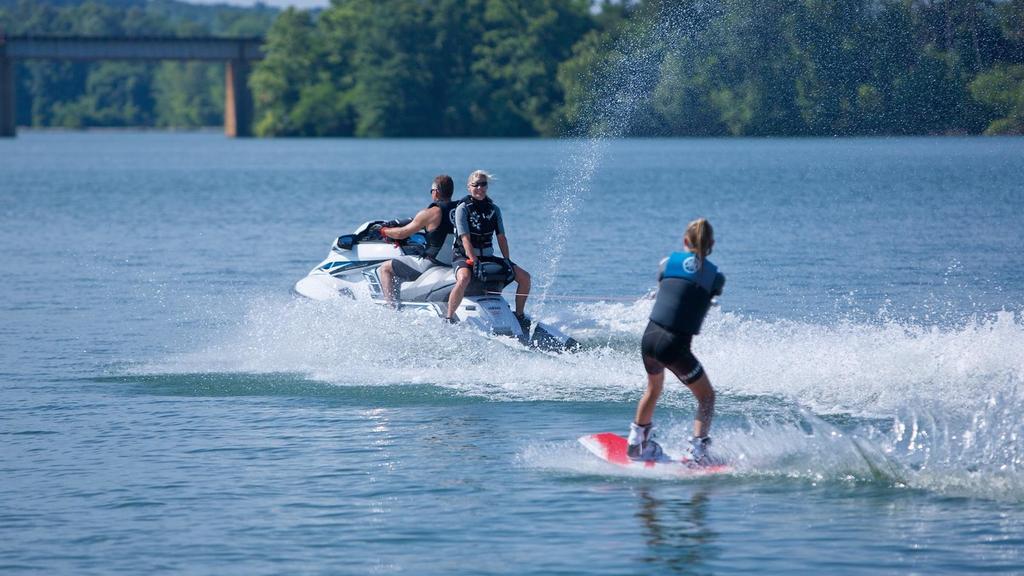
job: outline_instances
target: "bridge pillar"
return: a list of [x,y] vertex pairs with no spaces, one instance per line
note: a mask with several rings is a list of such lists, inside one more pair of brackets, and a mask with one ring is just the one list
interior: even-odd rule
[[252,137],[252,125],[254,113],[253,99],[248,86],[248,80],[251,66],[247,59],[235,59],[227,61],[225,71],[225,109],[224,124],[225,134],[229,137]]
[[15,63],[13,59],[5,56],[2,51],[3,47],[0,43],[0,137],[14,137],[16,133],[15,92]]

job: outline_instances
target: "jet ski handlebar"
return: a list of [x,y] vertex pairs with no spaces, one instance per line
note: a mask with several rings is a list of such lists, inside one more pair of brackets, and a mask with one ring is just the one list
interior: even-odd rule
[[404,253],[416,254],[426,248],[426,237],[421,233],[416,233],[405,239],[385,239],[381,234],[381,229],[391,227],[402,226],[411,221],[411,219],[385,221],[381,220],[367,222],[358,227],[354,233],[340,236],[336,239],[332,248],[336,250],[351,250],[356,244],[377,242],[382,243],[386,242],[402,247]]

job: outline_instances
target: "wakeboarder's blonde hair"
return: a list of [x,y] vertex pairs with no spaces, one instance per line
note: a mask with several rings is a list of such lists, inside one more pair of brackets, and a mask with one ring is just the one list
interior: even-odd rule
[[684,244],[690,248],[698,257],[698,260],[702,265],[704,260],[712,251],[714,243],[714,236],[713,227],[707,219],[703,218],[699,218],[689,223],[684,235]]

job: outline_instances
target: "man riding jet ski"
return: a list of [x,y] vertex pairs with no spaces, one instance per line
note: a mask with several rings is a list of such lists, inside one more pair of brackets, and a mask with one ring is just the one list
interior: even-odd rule
[[[394,230],[401,222],[370,221],[363,224],[353,233],[336,238],[326,259],[295,284],[294,292],[313,300],[329,300],[341,297],[372,301],[384,305],[389,304],[381,279],[380,265],[391,260],[402,261],[409,257],[421,258],[430,253],[427,234],[416,233],[400,240],[384,239],[380,229]],[[525,330],[501,294],[502,289],[512,280],[506,267],[490,262],[481,262],[476,266],[463,298],[454,312],[454,318],[485,333],[514,337],[526,345],[549,351],[568,351],[576,348],[578,343],[555,328],[538,322],[533,323],[532,330]],[[429,266],[414,279],[397,284],[392,293],[405,309],[416,309],[444,319],[448,314],[448,300],[456,281],[454,270],[448,266]],[[435,259],[451,258],[450,252],[433,255]],[[451,246],[452,238],[450,233],[443,246]]]
[[389,227],[381,228],[380,233],[385,240],[404,240],[418,233],[425,231],[426,246],[422,255],[412,255],[406,254],[383,263],[378,271],[384,297],[390,303],[394,305],[399,296],[397,291],[396,280],[400,282],[414,280],[431,268],[441,266],[450,267],[452,258],[451,251],[451,236],[454,230],[454,214],[461,201],[452,201],[454,183],[450,176],[443,174],[434,178],[431,188],[431,204],[419,212],[411,220],[398,220],[389,222]]

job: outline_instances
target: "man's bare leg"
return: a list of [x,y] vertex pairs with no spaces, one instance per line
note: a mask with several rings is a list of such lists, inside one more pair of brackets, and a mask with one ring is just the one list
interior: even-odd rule
[[386,302],[390,304],[394,304],[394,300],[396,295],[394,291],[394,279],[392,261],[388,260],[382,264],[378,269],[378,276],[380,280],[381,286]]

